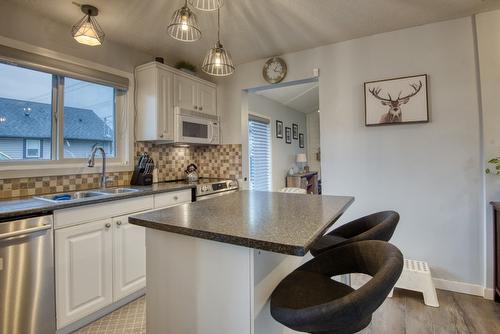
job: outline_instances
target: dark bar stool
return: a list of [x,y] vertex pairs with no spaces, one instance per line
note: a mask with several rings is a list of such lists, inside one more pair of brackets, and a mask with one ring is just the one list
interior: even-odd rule
[[[354,333],[361,330],[370,324],[373,312],[382,304],[401,274],[403,266],[403,257],[398,248],[386,242],[373,240],[352,243],[326,252],[306,263],[294,271],[278,284],[271,296],[271,314],[276,321],[293,330],[316,334],[341,334]],[[331,279],[332,276],[341,275],[350,273],[364,273],[372,276],[371,280],[357,290]]]
[[399,214],[394,211],[383,211],[366,216],[345,224],[322,237],[311,247],[310,251],[313,256],[316,256],[325,251],[357,241],[370,240],[376,240],[389,241],[393,234],[399,221]]

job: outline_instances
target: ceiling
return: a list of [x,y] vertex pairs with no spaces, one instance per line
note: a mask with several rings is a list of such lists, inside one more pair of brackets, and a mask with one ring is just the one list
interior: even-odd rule
[[[453,18],[461,17],[488,10],[500,8],[500,1],[496,0],[225,0],[225,4],[221,11],[222,33],[222,42],[232,53],[235,65],[258,59],[319,46],[350,39]],[[216,33],[216,12],[208,13],[198,12],[198,19],[203,32],[202,40],[192,43],[183,43],[167,37],[166,28],[173,11],[182,5],[183,0],[78,0],[98,7],[100,11],[98,20],[106,34],[106,38],[153,55],[166,56],[169,63],[184,59],[198,65],[202,62],[206,50],[215,43]],[[71,0],[2,0],[19,4],[67,25],[68,29],[83,15]]]
[[264,90],[260,90],[254,93],[277,102],[299,112],[306,113],[317,112],[319,109],[319,84],[317,81],[308,83],[268,89]]

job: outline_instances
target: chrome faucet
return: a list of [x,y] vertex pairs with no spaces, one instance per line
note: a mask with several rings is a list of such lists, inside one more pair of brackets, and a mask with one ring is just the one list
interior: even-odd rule
[[94,144],[91,150],[88,160],[88,167],[94,167],[95,163],[95,155],[99,150],[101,153],[103,161],[102,166],[102,171],[100,179],[100,188],[106,188],[106,154],[104,149],[102,145],[96,144]]

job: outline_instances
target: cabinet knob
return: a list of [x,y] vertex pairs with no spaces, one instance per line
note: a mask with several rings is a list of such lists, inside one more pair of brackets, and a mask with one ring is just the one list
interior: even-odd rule
[[164,138],[164,134],[162,134],[161,133],[160,138]]
[[197,110],[199,108],[196,106],[194,106],[194,109]]
[[116,223],[117,225],[121,225],[123,223],[121,221],[117,221]]
[[203,106],[202,108],[200,105],[199,110],[203,110]]
[[178,196],[174,196],[173,198],[174,200],[178,200]]
[[106,223],[105,226],[108,230],[111,226],[111,224],[110,223]]

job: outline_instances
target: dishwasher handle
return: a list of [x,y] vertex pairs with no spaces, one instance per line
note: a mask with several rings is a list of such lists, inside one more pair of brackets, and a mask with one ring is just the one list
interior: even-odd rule
[[40,231],[48,230],[51,229],[51,225],[41,225],[43,226],[39,226],[25,229],[11,232],[7,232],[2,234],[0,234],[0,240],[19,236],[34,233]]

